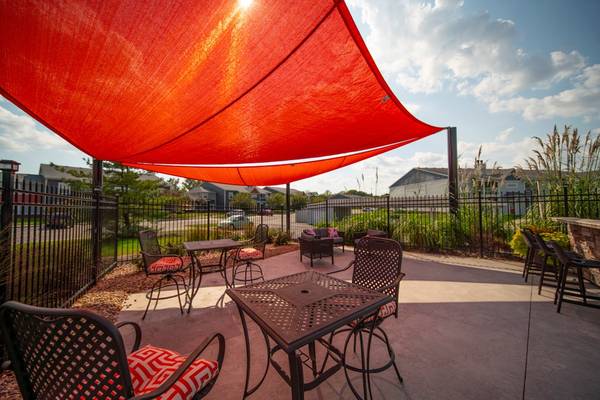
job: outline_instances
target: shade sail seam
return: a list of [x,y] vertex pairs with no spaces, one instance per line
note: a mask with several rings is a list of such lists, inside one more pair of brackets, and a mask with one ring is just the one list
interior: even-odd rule
[[338,5],[343,0],[334,0],[332,7],[327,12],[303,39],[279,62],[266,74],[241,94],[223,107],[222,108],[192,127],[162,143],[149,148],[137,153],[130,155],[120,161],[129,161],[133,158],[155,150],[161,147],[169,144],[179,139],[196,130],[210,121],[225,111],[238,102],[271,76],[274,73],[283,65],[306,43],[325,21],[329,18]]

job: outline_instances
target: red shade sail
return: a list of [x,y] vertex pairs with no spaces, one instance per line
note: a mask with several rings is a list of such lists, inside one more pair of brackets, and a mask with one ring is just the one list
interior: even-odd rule
[[[250,184],[272,184],[288,182],[331,170],[437,132],[440,128],[423,123],[407,112],[386,84],[370,56],[344,2],[328,0],[277,1],[255,0],[246,8],[231,0],[161,2],[115,1],[0,1],[0,93],[77,147],[95,158],[116,161],[167,173],[229,183]],[[218,165],[277,162],[283,165],[226,167]],[[304,162],[296,160],[334,156],[326,160]],[[355,152],[359,154],[342,157],[336,155]]]

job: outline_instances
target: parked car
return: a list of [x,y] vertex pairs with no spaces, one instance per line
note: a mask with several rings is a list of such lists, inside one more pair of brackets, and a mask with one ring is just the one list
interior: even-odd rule
[[268,208],[264,208],[264,209],[259,210],[259,215],[270,216],[274,215],[272,210]]
[[243,229],[252,224],[252,222],[244,215],[232,215],[218,222],[218,228],[233,229]]
[[57,212],[47,216],[45,226],[50,229],[60,229],[69,228],[74,226],[74,222],[73,218],[69,213],[63,212]]
[[245,216],[246,215],[244,210],[240,209],[232,209],[226,213],[226,217],[229,217],[237,215]]

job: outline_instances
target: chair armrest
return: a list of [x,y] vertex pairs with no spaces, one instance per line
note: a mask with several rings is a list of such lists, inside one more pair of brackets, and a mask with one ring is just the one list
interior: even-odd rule
[[0,371],[8,371],[12,370],[12,365],[10,360],[9,360],[2,362],[0,365]]
[[327,275],[330,275],[345,271],[352,267],[354,265],[355,261],[353,259],[347,266],[341,269],[337,270],[327,273]]
[[142,335],[140,326],[136,323],[131,321],[123,321],[125,322],[120,322],[114,325],[119,329],[121,328],[121,327],[129,325],[133,327],[135,335],[135,339],[134,343],[130,352],[133,352],[139,349],[140,344]]
[[155,399],[165,392],[175,384],[187,370],[191,365],[211,343],[216,339],[218,340],[218,357],[217,355],[218,370],[216,374],[213,378],[213,380],[217,378],[222,368],[225,350],[225,340],[223,334],[217,333],[206,339],[187,357],[187,358],[183,364],[174,372],[171,375],[166,381],[153,391],[139,396],[135,396],[130,400],[148,400]]
[[387,291],[385,290],[391,289],[399,285],[399,284],[406,274],[404,273],[400,273],[400,275],[394,279],[394,281],[390,284],[384,287],[377,289],[377,291],[382,292]]

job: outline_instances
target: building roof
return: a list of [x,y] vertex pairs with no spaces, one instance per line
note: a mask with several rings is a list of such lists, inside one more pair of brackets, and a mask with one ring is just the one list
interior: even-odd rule
[[[537,171],[513,168],[487,168],[480,170],[483,176],[493,179],[509,179],[530,178],[537,178],[541,172]],[[406,185],[405,179],[407,176],[416,172],[422,172],[439,178],[448,179],[448,168],[434,167],[416,167],[418,168],[413,168],[393,183],[389,188]],[[472,174],[478,171],[474,168],[461,168],[459,170],[459,175]]]
[[92,168],[66,166],[54,164],[40,164],[39,175],[43,176],[45,179],[52,180],[64,181],[71,180],[91,180]]
[[[268,186],[264,188],[264,189],[272,193],[276,193],[274,192],[280,193],[285,195],[286,191],[286,187]],[[292,188],[290,188],[290,194],[296,194],[303,193],[305,192]]]
[[253,187],[237,185],[225,184],[221,183],[209,182],[205,182],[201,184],[201,186],[206,184],[214,186],[220,189],[221,190],[228,191],[247,192],[247,193],[251,192],[251,191]]

